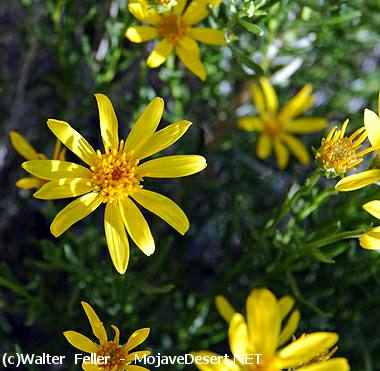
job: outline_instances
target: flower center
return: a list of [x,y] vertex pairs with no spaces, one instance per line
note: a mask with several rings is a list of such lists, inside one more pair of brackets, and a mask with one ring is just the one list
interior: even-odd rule
[[119,150],[114,149],[110,150],[103,154],[98,149],[97,154],[98,158],[97,159],[96,165],[91,167],[93,173],[92,180],[94,188],[103,198],[103,203],[116,201],[132,194],[136,190],[142,188],[140,184],[141,179],[135,175],[136,170],[139,160],[134,159],[133,155],[133,151],[126,153],[123,148],[125,143],[121,140]]
[[97,353],[96,354],[98,358],[99,356],[106,357],[110,358],[103,358],[104,362],[97,364],[98,368],[105,371],[120,371],[124,370],[124,366],[125,366],[128,353],[122,346],[116,344],[112,341],[108,341],[108,342],[99,346]]
[[164,38],[173,43],[183,36],[186,35],[188,27],[181,17],[176,15],[168,14],[170,15],[163,15],[157,27],[159,35]]
[[284,131],[282,123],[276,116],[272,116],[265,120],[264,121],[264,127],[263,132],[268,136],[273,139],[279,138],[283,135]]

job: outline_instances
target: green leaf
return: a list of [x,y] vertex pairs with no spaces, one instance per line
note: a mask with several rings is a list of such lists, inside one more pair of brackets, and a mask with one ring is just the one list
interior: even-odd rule
[[145,294],[165,294],[169,292],[175,288],[175,285],[171,284],[167,284],[162,286],[153,286],[147,283],[142,283],[139,287],[140,290]]
[[248,31],[259,36],[262,36],[264,32],[263,31],[260,27],[253,23],[247,21],[243,19],[239,19],[239,23]]
[[334,264],[335,262],[335,261],[328,257],[324,254],[318,249],[317,249],[312,252],[314,253],[312,253],[315,258],[321,262],[329,264]]
[[249,68],[255,71],[257,74],[262,75],[264,74],[263,70],[260,65],[254,62],[247,56],[245,54],[235,47],[231,45],[228,45],[231,51],[236,58],[239,62],[245,65]]

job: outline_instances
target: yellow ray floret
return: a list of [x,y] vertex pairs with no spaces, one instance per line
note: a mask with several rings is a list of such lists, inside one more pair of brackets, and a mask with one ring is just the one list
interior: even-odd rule
[[164,101],[160,98],[153,99],[141,115],[125,140],[118,140],[118,122],[111,102],[104,94],[96,94],[99,112],[101,134],[105,151],[96,150],[76,131],[67,122],[49,119],[48,126],[61,142],[80,158],[87,166],[65,161],[53,160],[34,160],[25,162],[22,167],[33,175],[44,180],[46,184],[33,195],[41,199],[55,199],[79,197],[58,213],[51,225],[51,231],[55,238],[59,236],[75,223],[88,215],[102,204],[106,204],[104,218],[104,228],[110,255],[117,271],[122,274],[126,271],[129,259],[129,243],[127,234],[146,255],[151,255],[156,247],[149,226],[136,203],[159,216],[180,233],[184,235],[189,228],[189,222],[185,214],[177,204],[163,195],[144,189],[142,183],[145,177],[162,178],[174,178],[192,175],[205,169],[206,161],[204,157],[196,155],[173,155],[142,162],[145,158],[168,147],[180,138],[192,124],[185,120],[174,123],[161,130],[156,131],[164,110]]
[[257,156],[261,159],[265,159],[270,156],[273,149],[276,155],[279,168],[284,169],[287,165],[289,161],[289,151],[294,155],[301,164],[305,165],[310,162],[310,157],[305,145],[294,135],[301,134],[307,134],[317,132],[322,130],[326,127],[327,122],[324,118],[314,117],[298,117],[313,105],[314,99],[312,92],[312,86],[309,84],[303,88],[281,109],[279,109],[277,96],[275,91],[269,80],[265,77],[261,77],[258,82],[253,83],[251,87],[251,92],[252,98],[258,112],[258,116],[250,116],[239,119],[238,124],[239,128],[246,131],[255,131],[260,133],[257,143],[256,150]]
[[119,344],[120,340],[120,331],[116,326],[112,325],[115,335],[113,340],[108,340],[107,334],[103,324],[91,306],[87,302],[82,302],[82,306],[89,320],[94,335],[97,339],[97,342],[94,342],[85,336],[75,331],[65,331],[64,334],[68,342],[76,348],[87,353],[91,353],[92,357],[82,363],[82,369],[89,371],[120,371],[149,370],[141,366],[137,366],[130,364],[138,358],[140,359],[144,356],[150,355],[150,352],[146,350],[134,352],[131,351],[146,340],[150,331],[149,327],[138,330],[133,333],[125,344]]
[[197,41],[213,45],[224,45],[226,42],[223,31],[209,28],[197,28],[193,26],[208,16],[208,5],[216,6],[218,2],[207,0],[195,0],[191,1],[185,10],[187,0],[178,0],[176,5],[170,10],[160,14],[156,10],[149,6],[147,1],[143,0],[134,0],[129,3],[128,8],[135,18],[145,23],[149,24],[149,26],[134,26],[127,29],[125,35],[132,42],[139,43],[155,39],[160,40],[148,57],[147,61],[147,65],[152,68],[158,67],[165,62],[168,56],[174,51],[186,68],[202,80],[206,80],[206,71],[199,57],[200,53],[199,47]]
[[[338,342],[338,334],[327,332],[318,332],[304,335],[284,346],[294,335],[300,319],[300,314],[298,310],[293,310],[294,301],[290,296],[285,296],[279,300],[267,289],[256,289],[249,295],[246,305],[246,320],[242,314],[236,312],[229,302],[222,295],[216,298],[217,309],[229,324],[228,334],[230,347],[233,358],[227,359],[221,357],[211,368],[207,361],[212,356],[218,356],[210,351],[195,352],[197,369],[204,371],[277,371],[291,369],[306,371],[348,371],[349,367],[347,360],[343,358],[331,358],[337,349],[333,346]],[[260,355],[258,359],[255,355]]]
[[[15,131],[10,131],[9,135],[11,143],[14,148],[24,159],[28,160],[47,159],[47,157],[42,153],[38,153],[35,149],[22,135]],[[16,183],[16,187],[23,189],[37,189],[41,187],[46,184],[46,180],[36,177],[25,177],[20,179]],[[65,161],[65,149],[61,149],[61,142],[57,139],[52,158],[54,160],[58,160]]]

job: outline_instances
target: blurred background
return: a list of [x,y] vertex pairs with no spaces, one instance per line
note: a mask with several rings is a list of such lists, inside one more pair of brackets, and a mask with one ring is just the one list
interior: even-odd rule
[[[228,353],[227,326],[215,310],[214,296],[222,293],[242,312],[251,288],[267,287],[279,297],[286,294],[294,296],[302,317],[298,332],[335,331],[340,334],[338,354],[348,358],[354,371],[380,371],[379,319],[380,315],[380,259],[378,253],[362,250],[355,238],[321,247],[321,254],[312,254],[305,246],[324,237],[377,222],[361,209],[363,202],[380,197],[377,186],[345,194],[336,194],[332,188],[336,181],[323,179],[295,205],[294,213],[273,232],[265,228],[266,222],[276,215],[290,188],[302,184],[315,168],[313,162],[306,168],[292,159],[286,171],[278,170],[274,155],[262,162],[255,155],[256,134],[239,131],[236,126],[237,117],[256,113],[248,92],[248,85],[262,73],[271,79],[282,105],[307,83],[313,83],[317,102],[306,115],[326,117],[331,127],[349,117],[352,131],[362,125],[363,109],[367,107],[377,111],[377,95],[380,88],[380,6],[378,0],[342,0],[264,1],[224,0],[203,23],[207,26],[225,30],[230,43],[223,47],[201,45],[201,54],[208,76],[204,83],[186,70],[173,55],[161,69],[151,70],[144,63],[155,42],[133,45],[123,37],[127,26],[140,23],[128,13],[126,0],[83,1],[63,0],[1,0],[0,5],[0,160],[1,181],[0,217],[0,352],[16,351],[65,355],[71,360],[75,352],[61,333],[69,329],[92,335],[80,303],[82,299],[91,304],[109,329],[112,323],[120,327],[123,341],[136,329],[149,326],[152,333],[145,344],[156,353],[175,354],[204,349]],[[55,240],[48,227],[54,216],[68,201],[45,202],[32,198],[32,192],[18,189],[13,184],[25,174],[19,165],[24,161],[10,145],[8,131],[16,130],[28,139],[38,151],[51,157],[56,140],[45,125],[48,118],[66,120],[96,146],[100,144],[99,120],[94,96],[96,92],[106,93],[112,101],[119,120],[120,135],[125,136],[148,102],[155,96],[163,97],[166,104],[161,127],[180,119],[187,119],[195,123],[180,141],[165,153],[199,153],[207,158],[208,168],[198,175],[177,180],[146,181],[146,188],[159,191],[175,200],[186,212],[191,222],[190,231],[183,237],[154,215],[146,213],[158,250],[148,259],[133,245],[127,274],[120,277],[113,268],[103,234],[103,213],[100,209]],[[307,146],[318,148],[323,133],[300,137]],[[52,369],[80,369],[68,363]],[[178,365],[169,369],[183,369]]]

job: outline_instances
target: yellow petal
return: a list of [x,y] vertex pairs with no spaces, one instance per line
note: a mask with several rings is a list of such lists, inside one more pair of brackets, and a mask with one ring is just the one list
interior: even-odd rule
[[363,209],[367,211],[368,213],[372,215],[378,219],[380,219],[380,200],[372,200],[374,201],[367,202],[367,203],[363,205]]
[[129,337],[128,341],[125,346],[125,347],[128,352],[132,349],[136,347],[145,341],[148,336],[149,336],[150,330],[149,328],[144,328],[136,331]]
[[184,37],[176,44],[176,53],[183,64],[189,70],[203,81],[206,79],[206,72],[204,67],[202,63],[199,58],[199,50],[197,45],[195,41],[188,37]]
[[135,157],[141,160],[154,154],[161,151],[170,146],[174,143],[186,133],[191,124],[192,123],[188,121],[184,120],[172,124],[154,133],[151,137],[139,150],[135,151]]
[[290,296],[287,295],[283,297],[278,301],[278,303],[282,320],[287,316],[293,307],[294,305],[294,299]]
[[150,370],[144,367],[136,365],[127,365],[125,370],[128,371],[150,371]]
[[146,108],[142,113],[136,122],[128,136],[124,147],[126,152],[131,150],[136,151],[154,134],[161,119],[163,113],[164,107],[164,102],[162,98],[156,97],[150,102]]
[[85,371],[99,371],[98,366],[95,364],[82,362],[82,369]]
[[251,86],[251,94],[253,102],[258,112],[260,117],[265,118],[267,115],[265,102],[264,97],[262,91],[257,83],[253,83]]
[[136,174],[137,174],[143,177],[164,178],[176,178],[191,175],[199,172],[206,168],[207,164],[204,157],[197,155],[174,155],[172,156],[166,156],[148,161],[137,167]]
[[289,135],[284,135],[283,140],[287,145],[292,153],[298,160],[301,164],[306,165],[310,162],[310,156],[304,144],[297,138],[293,136]]
[[376,182],[380,181],[380,169],[373,169],[366,171],[362,172],[345,177],[338,182],[334,188],[338,191],[350,191],[359,189]]
[[370,142],[373,147],[379,147],[380,145],[380,117],[374,112],[368,109],[364,109],[364,123],[368,136],[368,138]]
[[119,274],[124,274],[127,268],[129,260],[129,245],[127,236],[120,211],[119,210],[119,205],[115,202],[112,203],[108,202],[106,206],[104,217],[104,226],[107,243],[111,258],[114,265]]
[[119,344],[120,336],[120,331],[117,326],[113,325],[111,325],[112,328],[115,332],[114,340],[112,341],[116,344]]
[[149,8],[146,4],[139,2],[129,2],[128,7],[129,12],[137,19],[143,22],[145,22],[149,24],[156,24],[160,21],[160,17],[157,13],[153,8]]
[[320,362],[299,368],[297,368],[297,370],[304,371],[349,371],[350,367],[346,359],[342,358],[336,358]]
[[223,32],[219,30],[208,28],[190,28],[189,32],[188,30],[188,35],[192,38],[196,40],[207,44],[214,45],[224,45],[226,44],[226,40]]
[[48,125],[50,129],[62,143],[86,163],[91,166],[95,165],[97,157],[95,151],[91,145],[86,141],[86,139],[70,126],[67,122],[51,119],[48,120]]
[[47,200],[68,198],[73,197],[79,196],[89,192],[93,190],[94,188],[89,179],[77,178],[63,178],[59,179],[53,180],[45,184],[33,195],[35,198]]
[[95,94],[97,102],[99,114],[100,126],[101,131],[101,135],[105,150],[110,149],[108,148],[118,149],[119,144],[118,129],[118,121],[112,104],[109,98],[103,94]]
[[107,342],[107,335],[104,327],[102,322],[100,320],[96,313],[91,306],[87,303],[83,301],[81,302],[83,309],[84,309],[89,321],[92,328],[93,334],[97,337],[100,342],[100,344]]
[[304,112],[314,104],[314,98],[312,94],[313,89],[311,84],[307,84],[284,106],[280,113],[280,119],[283,120],[291,119]]
[[279,363],[282,368],[286,368],[294,366],[297,366],[302,363],[307,362],[314,358],[318,355],[321,354],[333,346],[338,340],[338,335],[334,333],[324,332],[317,332],[309,334],[291,343],[287,346],[278,352],[278,356],[281,358]]
[[280,335],[277,346],[279,347],[289,340],[295,332],[298,326],[300,318],[300,313],[298,310],[294,310],[290,316],[289,319],[284,327],[281,332]]
[[126,362],[127,364],[131,362],[137,361],[143,359],[144,356],[148,357],[151,353],[152,352],[148,351],[144,350],[146,351],[140,351],[129,353],[126,359]]
[[85,336],[77,332],[73,331],[66,331],[63,333],[69,343],[76,348],[84,352],[91,353],[96,353],[98,349],[97,345],[88,338]]
[[12,145],[17,152],[23,157],[28,160],[34,160],[39,158],[39,154],[37,152],[25,138],[17,132],[15,131],[10,131],[9,134],[11,142]]
[[272,148],[272,144],[270,139],[267,135],[263,134],[261,135],[260,135],[257,142],[256,151],[257,157],[261,159],[265,159],[271,154]]
[[209,13],[207,8],[208,2],[209,1],[199,0],[193,0],[189,5],[186,10],[183,16],[183,21],[188,25],[192,25],[199,22],[208,16]]
[[276,93],[274,89],[269,80],[265,77],[261,77],[259,80],[264,94],[267,110],[269,112],[273,114],[277,113],[278,106],[278,102]]
[[263,123],[259,117],[243,117],[238,120],[238,124],[237,125],[240,129],[248,131],[256,131],[261,132],[263,129]]
[[139,43],[143,42],[148,41],[157,37],[158,37],[158,33],[156,28],[152,27],[144,26],[132,26],[134,27],[129,27],[126,32],[125,35],[129,40],[135,43]]
[[39,179],[37,178],[26,177],[18,180],[15,185],[19,188],[24,189],[30,189],[37,188],[41,187],[44,183]]
[[230,303],[224,296],[220,295],[217,295],[215,299],[215,305],[218,312],[225,320],[226,322],[230,323],[234,314],[236,313],[236,311]]
[[174,202],[168,198],[160,194],[150,191],[143,189],[141,189],[134,192],[133,196],[134,200],[146,209],[150,211],[160,217],[180,233],[183,235],[188,231],[189,227],[189,221],[187,217],[180,207]]
[[274,143],[274,149],[277,159],[278,168],[283,169],[287,166],[289,159],[289,153],[286,147],[278,140],[277,139]]
[[52,180],[62,178],[84,178],[91,179],[93,174],[90,170],[82,166],[75,163],[57,160],[32,160],[32,161],[23,162],[22,166],[25,170],[36,177],[48,180]]
[[268,289],[257,289],[252,291],[247,300],[247,316],[249,336],[251,342],[254,347],[254,352],[258,353],[262,353],[269,357],[273,355],[277,347],[280,332],[281,320],[280,310],[275,297]]
[[295,134],[305,134],[317,132],[321,131],[326,128],[327,124],[327,120],[323,118],[313,117],[301,117],[303,118],[295,119],[288,121],[285,125],[285,131]]
[[229,339],[230,348],[232,353],[240,363],[244,364],[244,360],[245,356],[249,353],[248,346],[249,341],[248,340],[248,332],[247,325],[243,316],[239,313],[235,313],[232,318],[230,324],[228,333]]
[[56,237],[60,236],[63,233],[70,227],[74,224],[88,215],[96,209],[102,202],[102,198],[96,193],[88,193],[75,200],[70,203],[63,209],[57,214],[50,227],[51,233]]
[[177,0],[176,4],[172,9],[172,13],[177,15],[181,15],[182,14],[187,2],[187,0]]
[[172,53],[174,46],[174,44],[165,39],[163,39],[158,43],[148,57],[147,61],[147,65],[151,68],[156,68],[158,67],[165,62],[168,56]]
[[[194,363],[197,368],[202,371],[242,371],[242,370],[238,363],[233,361],[233,359],[224,357],[212,352],[208,351],[198,351],[191,354],[196,358]],[[214,360],[212,364],[210,360]]]
[[125,226],[128,232],[132,239],[135,243],[145,255],[149,256],[153,254],[155,249],[155,245],[153,237],[150,230],[149,226],[144,217],[136,205],[127,197],[119,201],[120,209],[120,213]]
[[372,250],[376,250],[380,249],[380,227],[376,227],[359,237],[359,242],[361,247],[365,249]]

